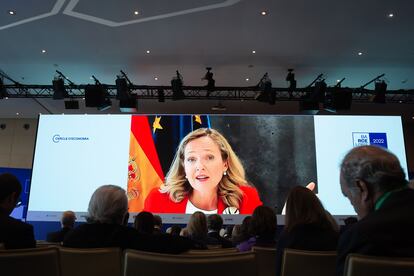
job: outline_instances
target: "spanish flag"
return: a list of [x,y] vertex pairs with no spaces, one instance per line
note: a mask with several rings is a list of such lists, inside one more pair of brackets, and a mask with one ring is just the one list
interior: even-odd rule
[[145,199],[152,189],[160,186],[163,182],[164,178],[164,174],[162,170],[154,143],[150,126],[146,116],[131,116],[131,125],[129,158],[128,171],[128,188],[129,212],[139,212],[143,210]]

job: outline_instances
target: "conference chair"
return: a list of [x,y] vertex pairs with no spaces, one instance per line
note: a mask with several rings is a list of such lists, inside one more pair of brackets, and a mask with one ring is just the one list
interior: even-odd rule
[[255,261],[255,256],[253,252],[234,253],[225,255],[176,255],[172,255],[144,252],[129,249],[125,251],[124,260],[124,269],[123,276],[149,275],[154,276],[163,276],[167,275],[172,276],[212,276],[226,276],[230,275],[245,276],[253,276],[257,275],[257,271]]
[[282,276],[295,276],[304,275],[309,273],[309,275],[328,276],[335,275],[336,259],[336,251],[310,251],[290,249],[285,249],[283,257],[281,273]]
[[14,250],[4,250],[0,251],[0,274],[6,276],[26,276],[31,275],[54,276],[60,276],[60,269],[58,248],[54,247],[49,247],[45,248],[18,249]]
[[182,253],[182,255],[225,255],[231,253],[236,253],[238,252],[236,248],[219,248],[215,249],[199,250],[196,249],[187,251],[187,252]]
[[255,253],[258,272],[258,276],[272,276],[276,275],[276,248],[272,247],[265,247],[253,246],[252,251]]
[[369,276],[373,275],[378,276],[386,276],[390,275],[395,276],[410,276],[414,275],[414,258],[404,258],[384,257],[368,256],[356,254],[349,254],[346,259],[344,276]]
[[92,248],[82,249],[61,247],[59,250],[62,272],[62,276],[89,276],[93,275],[106,276],[120,276],[122,272],[121,249],[117,248]]

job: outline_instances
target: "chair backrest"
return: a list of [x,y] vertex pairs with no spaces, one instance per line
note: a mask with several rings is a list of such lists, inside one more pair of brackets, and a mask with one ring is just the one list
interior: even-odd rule
[[219,248],[217,249],[198,250],[190,250],[184,253],[181,254],[183,255],[225,255],[231,253],[236,253],[238,252],[236,248]]
[[255,260],[255,256],[253,252],[231,253],[224,255],[171,255],[143,252],[129,249],[125,251],[124,262],[124,276],[134,276],[141,275],[162,276],[166,275],[177,276],[209,276],[213,275],[218,276],[222,275],[225,276],[231,275],[244,276],[252,276],[257,275]]
[[252,249],[256,256],[256,260],[258,272],[258,276],[272,276],[276,275],[276,248],[272,247],[265,247],[253,246]]
[[335,275],[336,261],[336,251],[310,251],[289,249],[285,249],[283,257],[281,273],[282,276],[292,276],[308,274],[313,275],[326,276],[330,276]]
[[0,251],[0,274],[6,276],[26,276],[31,275],[54,276],[60,276],[60,270],[58,248],[54,247],[49,247],[45,248],[20,249],[14,250],[4,250]]
[[414,275],[414,258],[402,258],[384,257],[368,256],[356,254],[349,254],[346,259],[344,276],[357,276],[361,275],[366,276],[372,276],[370,275],[381,276],[389,275],[396,276],[410,276]]
[[122,272],[121,250],[118,248],[90,248],[86,249],[70,248],[62,247],[59,249],[62,273],[62,276],[89,276],[93,275],[106,276],[120,276]]

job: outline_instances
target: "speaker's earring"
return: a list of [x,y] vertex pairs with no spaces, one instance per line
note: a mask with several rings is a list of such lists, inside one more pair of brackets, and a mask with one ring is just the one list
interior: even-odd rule
[[224,171],[223,174],[225,177],[227,175],[227,171]]

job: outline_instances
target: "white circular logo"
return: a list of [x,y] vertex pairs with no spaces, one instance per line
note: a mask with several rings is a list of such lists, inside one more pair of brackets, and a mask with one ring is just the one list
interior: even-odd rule
[[228,208],[224,209],[223,214],[238,214],[240,213],[239,209],[238,209],[235,207],[226,207]]

